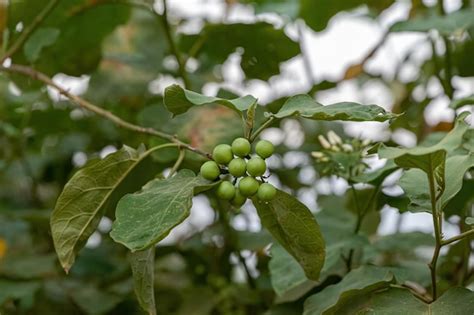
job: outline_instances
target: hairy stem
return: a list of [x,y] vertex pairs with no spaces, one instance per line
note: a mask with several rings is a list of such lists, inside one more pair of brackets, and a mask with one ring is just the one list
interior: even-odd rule
[[435,181],[434,177],[432,173],[428,174],[430,194],[431,206],[435,237],[435,249],[431,261],[428,265],[430,269],[431,274],[432,286],[432,297],[434,302],[437,298],[437,281],[436,272],[437,262],[440,252],[442,245],[442,238],[441,231],[440,216],[438,212],[436,198]]
[[62,95],[63,95],[80,107],[96,114],[111,121],[120,127],[126,129],[139,133],[155,136],[172,142],[185,149],[211,159],[211,155],[179,140],[176,136],[165,133],[152,128],[143,127],[126,121],[110,112],[83,99],[82,98],[71,93],[57,84],[49,77],[43,73],[29,67],[21,65],[12,64],[12,65],[8,67],[0,66],[0,71],[5,72],[21,74],[42,82],[58,91]]
[[37,28],[49,14],[56,6],[59,2],[59,0],[51,0],[43,9],[34,19],[30,25],[28,25],[18,38],[1,58],[0,63],[1,65],[8,58],[15,54],[23,45]]

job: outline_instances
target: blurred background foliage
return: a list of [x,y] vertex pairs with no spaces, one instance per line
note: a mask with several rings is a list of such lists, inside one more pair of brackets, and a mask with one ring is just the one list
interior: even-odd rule
[[[289,255],[278,246],[266,249],[272,238],[260,229],[254,210],[248,205],[239,212],[229,211],[210,196],[196,198],[195,213],[180,230],[156,248],[155,285],[158,314],[301,314],[306,297],[341,279],[344,272],[344,255],[352,251],[358,263],[380,263],[398,268],[398,276],[416,280],[421,286],[429,286],[430,280],[423,249],[434,244],[429,230],[400,233],[405,220],[431,220],[426,217],[404,217],[409,202],[393,178],[384,181],[375,207],[369,209],[358,236],[353,233],[356,220],[353,198],[345,183],[314,162],[309,153],[322,149],[316,137],[332,129],[345,139],[367,133],[390,144],[431,143],[451,129],[455,111],[473,104],[474,48],[474,8],[471,0],[447,1],[444,7],[435,1],[407,0],[265,0],[189,1],[189,8],[183,11],[188,4],[147,0],[68,0],[55,3],[42,23],[35,28],[21,49],[16,50],[5,62],[32,66],[83,97],[129,121],[173,134],[197,147],[209,152],[217,143],[227,143],[243,133],[241,119],[225,106],[196,107],[173,120],[163,105],[163,88],[176,81],[192,90],[228,98],[250,93],[260,97],[256,121],[262,121],[264,112],[277,112],[289,95],[305,93],[322,100],[341,95],[348,82],[364,93],[379,93],[372,86],[382,86],[389,100],[382,105],[396,113],[405,113],[390,124],[360,125],[356,130],[349,124],[304,121],[294,118],[277,121],[264,136],[276,143],[278,156],[270,162],[275,183],[299,196],[315,213],[327,243],[328,258],[319,283],[305,279]],[[135,299],[126,248],[113,242],[108,235],[113,214],[103,220],[67,277],[59,267],[50,236],[49,215],[63,186],[78,168],[108,154],[125,144],[132,147],[157,145],[163,141],[126,131],[77,107],[65,98],[31,78],[2,72],[0,80],[0,311],[5,314],[142,314]],[[370,22],[382,31],[376,44],[368,44],[363,55],[346,67],[344,75],[338,77],[322,75],[311,65],[313,50],[324,49],[305,44],[305,37],[327,33],[331,23],[344,23],[340,16]],[[0,36],[4,54],[25,33],[50,0],[0,2]],[[441,288],[455,283],[469,285],[474,281],[472,268],[463,275],[467,242],[461,242],[452,247],[441,263]],[[418,33],[417,42],[401,55],[383,55],[387,63],[396,64],[391,75],[374,69],[370,63],[399,33]],[[454,200],[457,209],[471,210],[473,180],[465,179],[461,192]],[[171,167],[177,153],[171,150],[154,158],[161,169]],[[184,166],[197,171],[202,158],[188,154]],[[404,15],[394,20],[385,17],[399,6],[406,8]],[[432,113],[442,107],[445,115],[433,124]],[[364,200],[369,199],[374,187],[359,191]],[[455,211],[452,222],[455,228],[463,215]],[[284,280],[290,270],[296,270],[291,281]],[[201,6],[214,9],[208,14],[197,9]],[[381,215],[381,208],[390,208],[390,215]],[[421,59],[418,54],[420,50],[429,50]],[[379,163],[370,159],[369,166]]]

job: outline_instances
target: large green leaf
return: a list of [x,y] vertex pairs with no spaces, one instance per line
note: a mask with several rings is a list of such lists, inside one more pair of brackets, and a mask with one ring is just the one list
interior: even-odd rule
[[89,237],[95,230],[102,216],[106,210],[114,208],[118,200],[126,193],[137,190],[148,180],[154,176],[151,160],[147,159],[152,152],[168,146],[153,148],[145,152],[139,152],[126,146],[102,160],[91,164],[78,171],[68,182],[58,199],[54,210],[51,216],[51,229],[56,251],[62,266],[67,272],[74,262],[76,253],[81,249]]
[[376,105],[365,105],[349,102],[338,103],[324,106],[316,101],[308,95],[300,94],[289,98],[281,108],[274,116],[278,118],[283,118],[296,115],[315,120],[323,120],[330,121],[334,120],[353,121],[385,121],[397,117],[394,114],[386,112],[383,108]]
[[42,49],[46,47],[50,46],[55,43],[60,33],[60,30],[56,28],[38,28],[32,35],[24,45],[24,52],[25,56],[29,62],[35,62],[39,57]]
[[275,198],[268,202],[263,202],[256,198],[252,199],[253,203],[256,208],[262,224],[285,249],[297,260],[304,270],[307,277],[312,280],[318,280],[320,272],[323,266],[325,257],[325,243],[318,224],[309,209],[294,197],[282,191],[278,190]]
[[[51,75],[61,72],[71,75],[80,75],[93,71],[101,60],[101,44],[103,39],[119,25],[127,21],[129,16],[130,8],[121,4],[95,5],[85,0],[72,0],[68,1],[60,1],[57,6],[42,23],[43,27],[60,29],[60,34],[51,46],[45,47],[41,50],[41,54],[35,64],[38,69]],[[15,30],[18,23],[22,23],[26,28],[50,0],[39,0],[37,1],[14,1],[10,3],[8,21],[9,30],[13,37],[10,42],[14,41],[19,34]],[[23,51],[19,50],[13,57],[14,62],[22,63],[24,59]]]
[[434,29],[445,35],[449,35],[456,32],[465,30],[474,25],[474,10],[470,9],[465,9],[444,16],[434,15],[428,17],[422,16],[416,18],[412,20],[403,21],[395,23],[389,30],[393,32],[427,32]]
[[184,89],[178,85],[175,84],[165,88],[164,103],[167,109],[175,115],[183,114],[189,110],[192,106],[211,105],[217,104],[225,106],[233,110],[242,115],[242,112],[250,108],[257,100],[253,97],[249,95],[231,100],[227,100],[220,98],[207,96],[191,91]]
[[349,302],[339,310],[338,314],[373,314],[396,315],[402,315],[406,314],[421,315],[427,314],[434,315],[458,315],[471,314],[474,307],[474,292],[467,289],[458,287],[450,289],[434,302],[430,304],[427,304],[414,297],[408,290],[396,288],[391,288],[388,290],[381,291],[371,295],[362,296]]
[[202,64],[210,68],[217,64],[224,63],[228,56],[239,49],[244,51],[241,54],[241,67],[248,79],[255,79],[268,80],[270,77],[279,73],[279,64],[299,54],[300,50],[299,45],[288,37],[282,29],[275,28],[272,24],[265,22],[258,22],[253,24],[238,23],[232,24],[207,24],[199,33],[199,35],[191,35],[183,36],[181,43],[182,50],[188,52],[195,52],[195,56],[200,60]]
[[154,273],[155,251],[155,247],[153,246],[148,249],[142,251],[138,251],[130,253],[130,261],[132,269],[134,282],[135,293],[140,304],[143,309],[146,310],[149,315],[155,315],[156,313],[154,285]]
[[[431,212],[429,185],[428,180],[424,172],[418,169],[412,169],[405,172],[399,180],[399,184],[407,196],[410,200],[409,211],[416,212],[422,211]],[[470,168],[474,167],[474,154],[470,154],[468,155],[458,155],[450,157],[446,160],[445,171],[445,188],[443,192],[440,196],[440,209],[442,210],[447,206],[449,202],[462,188],[464,175]]]
[[167,179],[155,179],[146,184],[140,192],[124,196],[117,205],[116,214],[116,218],[110,235],[115,241],[124,245],[133,251],[142,250],[154,245],[168,235],[171,230],[189,216],[189,212],[192,205],[192,199],[195,193],[212,188],[216,183],[209,182],[200,176],[196,176],[192,171],[185,169],[177,173],[174,177]]
[[87,315],[98,315],[105,314],[109,312],[121,302],[121,298],[117,295],[98,288],[94,286],[90,285],[83,285],[83,286],[72,289],[70,294],[74,303],[78,305],[80,309],[84,311]]
[[362,266],[352,271],[343,278],[341,282],[327,287],[320,292],[309,297],[304,304],[304,315],[338,314],[338,308],[348,300],[358,296],[362,296],[367,294],[389,286],[394,280],[394,276],[390,269],[372,266]]

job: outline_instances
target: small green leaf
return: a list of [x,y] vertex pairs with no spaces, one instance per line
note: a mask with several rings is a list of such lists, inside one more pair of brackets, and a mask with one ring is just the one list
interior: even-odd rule
[[215,97],[210,97],[191,91],[183,89],[181,86],[175,84],[165,88],[164,103],[167,109],[175,116],[187,112],[190,108],[194,106],[211,105],[216,104],[225,106],[235,111],[240,115],[257,101],[255,98],[249,95],[231,100],[227,100]]
[[296,115],[300,115],[302,117],[315,120],[322,120],[331,121],[335,120],[352,121],[385,121],[396,117],[398,115],[386,112],[383,108],[376,105],[365,105],[349,102],[338,103],[324,106],[316,101],[308,95],[300,94],[289,98],[281,108],[274,116],[278,118],[283,118]]
[[462,10],[443,16],[435,15],[427,17],[423,16],[418,17],[412,20],[402,21],[394,24],[390,29],[391,32],[427,32],[434,29],[445,35],[450,35],[453,33],[465,30],[474,25],[474,12],[471,8],[470,9]]
[[318,224],[309,209],[294,197],[282,191],[278,190],[274,199],[267,203],[254,198],[252,200],[263,225],[284,248],[297,260],[304,270],[307,277],[312,280],[318,280],[320,272],[323,266],[325,257],[325,243]]
[[171,145],[163,145],[141,153],[129,147],[125,146],[120,150],[95,163],[87,165],[76,173],[68,182],[58,199],[50,221],[54,245],[62,266],[68,272],[75,260],[76,253],[82,248],[89,237],[95,230],[103,214],[109,209],[114,209],[117,202],[124,194],[136,190],[154,175],[151,159],[147,159],[150,153]]
[[463,184],[463,180],[465,173],[473,167],[474,167],[474,152],[472,152],[468,155],[461,155],[453,156],[447,159],[446,164],[446,173],[445,177],[446,187],[441,197],[441,208],[443,209],[448,203],[461,189]]
[[456,99],[451,102],[449,106],[449,107],[453,109],[457,109],[463,106],[470,105],[474,105],[474,94],[460,99]]
[[390,269],[372,266],[363,266],[349,272],[338,284],[328,286],[318,293],[309,297],[304,304],[304,315],[337,314],[337,309],[348,300],[358,296],[363,296],[375,291],[388,287],[394,280],[394,276]]
[[148,249],[141,251],[132,252],[129,256],[133,274],[135,293],[140,304],[143,309],[148,312],[149,315],[155,315],[156,311],[154,289],[154,271],[155,251],[155,247],[153,246]]
[[25,56],[29,62],[35,62],[39,57],[43,48],[50,46],[55,43],[60,33],[60,30],[56,28],[46,27],[44,28],[40,28],[35,31],[27,41],[24,46],[24,52]]
[[173,177],[168,179],[156,179],[151,181],[144,186],[142,191],[124,196],[117,205],[116,214],[116,218],[110,235],[117,242],[122,244],[133,251],[142,250],[154,245],[168,235],[171,230],[189,216],[189,212],[192,205],[192,199],[194,194],[211,188],[216,184],[208,181],[200,176],[196,176],[192,171],[186,169],[181,171]]
[[391,160],[388,160],[386,164],[382,167],[374,171],[366,173],[364,173],[352,178],[353,181],[361,183],[367,183],[376,186],[380,185],[384,180],[385,178],[400,168]]

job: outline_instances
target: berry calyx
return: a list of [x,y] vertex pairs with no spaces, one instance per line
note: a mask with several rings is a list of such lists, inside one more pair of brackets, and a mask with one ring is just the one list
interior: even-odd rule
[[201,165],[200,171],[201,175],[206,179],[210,180],[214,180],[218,178],[220,174],[220,170],[219,167],[217,163],[213,161],[208,161]]
[[246,171],[247,166],[245,160],[241,158],[235,158],[229,163],[228,167],[229,173],[235,177],[240,177],[244,175]]
[[247,171],[250,175],[255,177],[260,176],[264,174],[266,170],[266,164],[264,160],[262,158],[258,157],[253,157],[248,161],[247,166]]
[[233,155],[232,150],[230,145],[224,144],[219,144],[214,148],[213,153],[213,158],[215,162],[226,165],[227,164],[233,159]]
[[247,139],[243,138],[236,138],[232,143],[232,152],[236,155],[240,157],[244,157],[246,156],[250,153],[251,149],[251,145],[249,141]]
[[274,147],[272,143],[266,140],[260,140],[257,144],[255,148],[256,153],[262,158],[265,159],[271,156],[274,152]]
[[233,205],[236,207],[240,207],[246,202],[247,198],[243,195],[241,193],[239,189],[236,189],[236,192],[234,197],[231,201],[232,205]]
[[268,183],[264,183],[259,186],[257,193],[258,198],[263,201],[268,201],[272,200],[275,196],[276,194],[276,190],[274,186]]
[[227,181],[222,181],[224,182],[220,183],[217,189],[217,196],[222,199],[225,200],[229,200],[233,199],[236,193],[236,189],[235,188],[231,183]]
[[246,177],[242,179],[241,179],[239,183],[239,190],[242,195],[247,197],[252,196],[258,191],[259,185],[258,181],[255,178],[251,177]]

